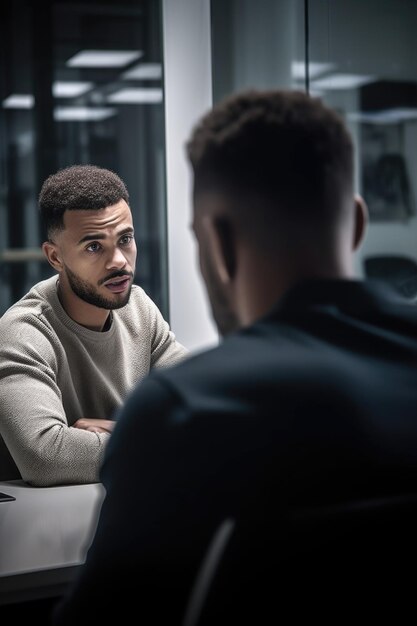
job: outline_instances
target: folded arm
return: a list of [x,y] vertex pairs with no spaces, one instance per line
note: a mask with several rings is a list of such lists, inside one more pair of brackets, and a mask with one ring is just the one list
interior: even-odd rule
[[77,428],[91,432],[104,433],[111,433],[114,427],[115,423],[113,420],[102,419],[96,418],[81,418],[76,421],[72,426],[75,428]]
[[61,365],[46,333],[35,332],[31,328],[30,340],[23,333],[7,336],[3,333],[0,339],[0,433],[23,479],[34,486],[49,486],[61,484],[98,482],[99,478],[99,468],[111,428],[107,420],[88,420],[73,427],[69,424],[63,405],[61,391],[57,383],[57,372]]

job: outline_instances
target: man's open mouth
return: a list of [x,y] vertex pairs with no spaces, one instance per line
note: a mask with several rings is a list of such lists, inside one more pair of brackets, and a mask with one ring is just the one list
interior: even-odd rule
[[131,279],[127,276],[123,276],[125,277],[115,278],[106,283],[105,282],[105,287],[109,289],[113,293],[120,293],[124,291],[129,287]]

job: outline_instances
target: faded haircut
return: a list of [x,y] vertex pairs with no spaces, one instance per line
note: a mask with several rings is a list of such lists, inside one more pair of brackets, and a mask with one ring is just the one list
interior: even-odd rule
[[60,170],[46,179],[42,186],[39,196],[39,208],[44,225],[48,235],[53,232],[64,228],[63,218],[65,211],[84,210],[99,210],[115,204],[123,199],[129,205],[129,195],[125,184],[117,174],[110,170],[92,165],[74,165]]

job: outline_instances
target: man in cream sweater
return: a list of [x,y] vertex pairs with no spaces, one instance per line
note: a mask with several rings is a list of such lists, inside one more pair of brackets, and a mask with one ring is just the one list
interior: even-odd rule
[[114,172],[91,165],[77,165],[59,171],[44,182],[39,198],[40,211],[47,230],[48,241],[43,244],[44,255],[58,274],[37,284],[0,318],[0,434],[3,439],[2,461],[3,471],[2,479],[22,478],[30,484],[38,486],[96,482],[105,446],[113,427],[115,414],[134,385],[154,367],[167,366],[184,358],[187,351],[176,339],[157,307],[139,286],[132,284],[137,254],[128,192],[122,180]]

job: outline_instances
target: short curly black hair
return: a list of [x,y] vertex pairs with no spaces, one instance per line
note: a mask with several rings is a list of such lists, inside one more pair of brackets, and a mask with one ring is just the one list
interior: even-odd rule
[[196,125],[186,146],[186,152],[194,172],[194,197],[204,189],[226,192],[242,201],[254,195],[265,200],[264,204],[290,217],[316,220],[317,215],[336,214],[348,192],[353,194],[353,146],[350,134],[341,116],[318,99],[296,90],[283,90],[265,91],[249,90],[230,96],[215,106]]
[[99,210],[115,204],[123,199],[129,205],[129,195],[125,184],[117,174],[110,170],[93,165],[73,165],[62,169],[47,178],[43,183],[38,199],[41,216],[48,236],[53,232],[64,228],[63,218],[65,211],[80,210]]

